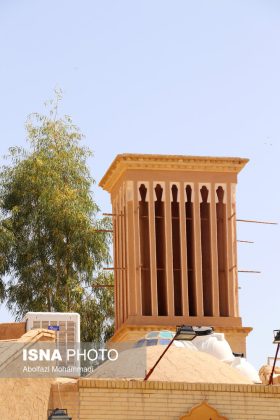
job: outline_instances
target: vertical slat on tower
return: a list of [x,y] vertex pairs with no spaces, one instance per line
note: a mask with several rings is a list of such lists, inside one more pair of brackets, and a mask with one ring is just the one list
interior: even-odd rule
[[[114,273],[114,282],[115,284],[114,289],[115,309],[115,329],[117,330],[120,324],[119,323],[119,282],[117,270],[115,268]],[[117,208],[115,200],[112,203],[113,214],[115,215],[113,218],[113,229],[114,233],[113,237],[114,245],[114,262],[115,266],[117,265],[118,257],[118,250],[117,229]]]
[[188,277],[187,266],[188,268],[187,259],[187,252],[186,229],[185,206],[185,188],[184,183],[181,182],[179,188],[179,198],[180,230],[181,252],[181,270],[182,292],[183,316],[189,316],[188,283]]
[[150,229],[149,233],[150,239],[150,254],[151,276],[151,283],[152,305],[152,315],[157,317],[158,313],[157,290],[157,278],[156,255],[155,232],[155,222],[154,199],[154,193],[153,182],[150,180],[148,189],[149,191],[148,199],[149,203],[149,213]]
[[127,254],[126,243],[126,230],[125,226],[126,222],[126,210],[125,206],[126,196],[126,190],[123,185],[123,187],[121,197],[121,211],[122,217],[121,215],[122,243],[122,264],[121,268],[123,281],[123,285],[124,293],[123,292],[124,300],[123,304],[124,316],[124,322],[127,318],[127,310],[128,292],[127,277],[127,273],[126,268],[127,270],[126,261]]
[[135,222],[136,215],[134,212],[134,199],[133,201],[134,193],[134,181],[126,181],[126,215],[125,219],[126,235],[126,270],[127,276],[128,298],[128,316],[132,316],[137,314],[136,309],[136,275],[135,252],[134,248],[135,244],[134,238]]
[[172,240],[172,235],[171,204],[170,196],[171,194],[171,187],[169,182],[164,182],[163,186],[165,194],[164,193],[165,198],[164,203],[165,207],[165,238],[166,250],[165,254],[166,270],[166,280],[167,294],[167,298],[168,316],[174,316],[174,292],[173,269],[173,263]]
[[122,274],[122,270],[120,269],[122,262],[122,256],[121,235],[121,222],[120,220],[122,216],[121,215],[120,196],[120,192],[119,192],[116,198],[116,210],[117,218],[116,216],[117,226],[116,234],[117,238],[117,260],[115,266],[116,267],[115,274],[116,275],[118,279],[119,293],[119,302],[120,300],[119,309],[119,319],[120,325],[123,321],[123,293]]
[[119,197],[119,215],[120,213],[119,222],[119,237],[120,243],[119,241],[120,251],[120,259],[118,267],[119,267],[118,272],[119,270],[120,276],[121,293],[122,299],[122,306],[121,310],[122,314],[122,322],[126,321],[125,320],[125,279],[123,267],[124,252],[123,235],[123,210],[122,203],[123,189],[121,186]]
[[229,316],[233,317],[239,316],[238,312],[238,290],[237,267],[237,258],[236,225],[236,215],[235,192],[235,184],[227,183],[227,190],[226,210],[227,230],[227,248],[228,250],[227,255],[228,259],[227,263],[228,271],[228,280],[229,302]]
[[141,262],[140,255],[140,243],[139,220],[139,185],[137,185],[137,182],[134,182],[133,194],[134,198],[133,202],[134,224],[134,256],[136,269],[135,272],[135,311],[138,316],[142,314],[142,306],[141,301],[142,297],[141,288],[141,273],[140,260]]
[[211,184],[210,197],[210,216],[211,238],[211,258],[212,280],[212,294],[213,300],[212,304],[213,312],[213,316],[217,317],[220,315],[219,310],[219,284],[218,261],[217,238],[217,228],[216,205],[216,191],[215,184]]
[[196,300],[197,316],[204,316],[203,301],[203,295],[202,272],[202,268],[201,245],[201,238],[200,215],[200,198],[199,184],[195,182],[194,187],[194,210],[193,214],[194,220],[194,229],[195,263],[195,268],[196,290]]

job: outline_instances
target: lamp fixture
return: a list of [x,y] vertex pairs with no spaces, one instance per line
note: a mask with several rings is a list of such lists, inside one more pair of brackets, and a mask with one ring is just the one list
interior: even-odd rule
[[274,335],[274,339],[273,343],[275,344],[279,344],[280,342],[280,330],[275,330],[273,331]]
[[52,410],[49,410],[48,420],[72,420],[72,417],[68,416],[67,409],[62,409],[56,408]]
[[174,340],[185,341],[191,341],[196,337],[196,333],[193,327],[191,326],[181,325],[183,326],[177,326],[176,329],[176,333],[174,337],[173,338],[172,343]]

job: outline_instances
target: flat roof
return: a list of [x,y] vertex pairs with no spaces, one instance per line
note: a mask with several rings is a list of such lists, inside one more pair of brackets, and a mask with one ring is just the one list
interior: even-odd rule
[[105,190],[110,192],[115,184],[125,171],[130,170],[166,170],[189,171],[222,172],[228,172],[239,173],[250,159],[237,157],[219,157],[199,156],[177,155],[144,154],[134,154],[126,153],[126,154],[118,154],[104,175],[99,183],[99,185]]

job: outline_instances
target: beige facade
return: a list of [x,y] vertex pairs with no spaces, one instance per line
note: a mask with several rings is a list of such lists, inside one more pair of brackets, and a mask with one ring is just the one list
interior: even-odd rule
[[[6,394],[10,393],[10,398],[6,399],[5,404],[0,404],[0,411],[1,419],[45,419],[48,403],[50,408],[63,407],[67,408],[72,420],[100,420],[104,419],[133,420],[154,420],[158,419],[171,420],[189,419],[194,420],[209,420],[205,405],[211,408],[211,414],[216,413],[217,417],[210,417],[214,420],[222,418],[228,420],[279,420],[280,406],[280,386],[247,385],[205,384],[197,384],[158,382],[80,379],[76,382],[56,382],[51,388],[40,379],[34,380],[20,380],[11,382],[11,380],[0,381],[0,389]],[[198,411],[201,417],[195,417],[197,408],[205,406],[203,411]],[[14,387],[18,390],[12,396],[11,392]],[[19,395],[21,389],[25,394]],[[25,395],[25,400],[21,397]]]
[[[209,420],[208,411],[205,411],[205,404],[211,408],[211,414],[216,413],[217,417],[209,417],[213,420],[222,418],[228,420],[280,420],[280,386],[213,384],[194,384],[170,382],[153,382],[114,380],[82,379],[76,381],[72,380],[59,380],[51,385],[51,380],[37,379],[0,379],[1,398],[0,403],[0,418],[7,420],[15,419],[20,420],[25,419],[32,420],[45,419],[48,408],[65,407],[73,420],[100,420],[104,419],[133,420],[154,420],[158,419],[171,420],[189,419],[194,420]],[[204,405],[204,410],[198,411],[201,417],[195,417],[196,409]]]
[[[247,159],[148,155],[119,155],[114,161],[99,184],[111,194],[114,231],[114,256],[116,327],[112,342],[136,342],[150,331],[164,329],[173,330],[180,324],[215,326],[215,332],[223,332],[233,351],[245,354],[247,336],[251,328],[243,327],[238,306],[238,283],[235,192],[238,172],[247,164]],[[203,352],[193,352],[172,346],[148,381],[143,381],[144,374],[131,378],[130,373],[137,364],[139,348],[132,347],[120,355],[120,367],[128,367],[126,376],[117,371],[117,361],[111,372],[105,364],[95,370],[96,377],[48,380],[32,379],[0,379],[0,390],[3,397],[0,403],[0,417],[6,420],[27,418],[32,420],[46,418],[47,409],[66,408],[73,420],[117,419],[122,420],[153,420],[157,419],[174,420],[280,420],[280,387],[275,379],[275,385],[254,384],[233,367]],[[54,332],[39,330],[24,335],[22,340],[54,339]],[[147,368],[151,367],[162,352],[162,346],[151,346],[147,353]],[[271,369],[266,366],[260,370],[262,381],[267,384]],[[16,339],[22,326],[11,329]],[[97,376],[104,367],[107,377]],[[7,325],[2,328],[6,335]]]
[[[265,420],[279,420],[280,406],[280,386],[268,387],[260,385],[236,385],[190,384],[158,382],[122,381],[101,381],[79,380],[80,404],[80,420],[90,419],[155,420],[153,419],[176,420],[190,413],[192,409],[205,401],[216,410],[219,414],[229,420],[250,420],[254,419]],[[210,420],[207,417],[199,420]]]
[[111,194],[114,229],[115,321],[116,331],[113,341],[120,341],[134,339],[136,330],[167,328],[171,329],[180,324],[214,326],[217,331],[224,331],[235,352],[246,353],[246,337],[251,328],[243,328],[238,305],[238,279],[236,225],[236,200],[235,195],[238,172],[247,164],[248,159],[158,155],[137,155],[125,154],[117,156],[99,184]]

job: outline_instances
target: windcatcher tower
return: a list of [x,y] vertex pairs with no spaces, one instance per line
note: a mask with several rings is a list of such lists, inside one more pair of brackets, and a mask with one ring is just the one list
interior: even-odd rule
[[246,337],[251,330],[242,326],[238,305],[238,280],[236,226],[236,204],[235,193],[238,173],[249,160],[237,158],[179,156],[167,155],[124,154],[117,156],[100,182],[100,186],[111,194],[114,237],[115,315],[115,323],[116,329],[112,341],[127,341],[136,340],[143,336],[146,331],[156,329],[172,329],[181,324],[214,326],[216,331],[224,332],[234,351],[246,353]]

